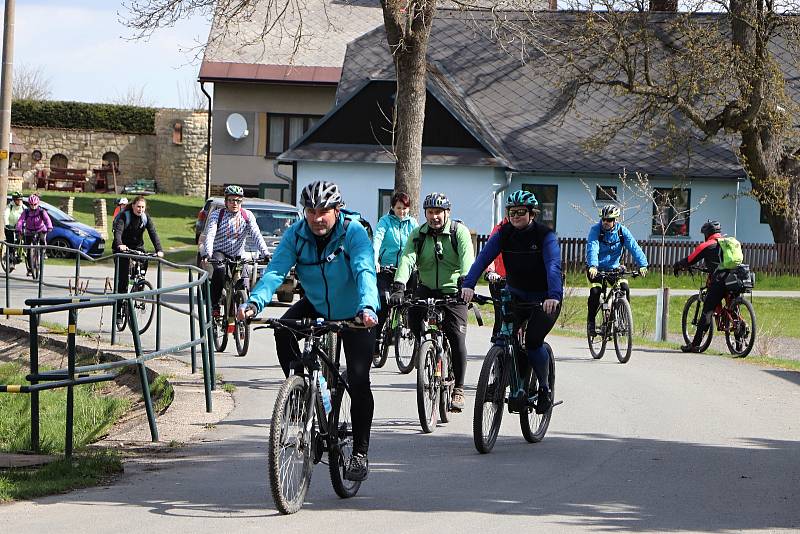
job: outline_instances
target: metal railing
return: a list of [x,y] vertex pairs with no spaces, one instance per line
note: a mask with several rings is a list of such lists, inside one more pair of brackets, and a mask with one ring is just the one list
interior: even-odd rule
[[[215,357],[211,331],[210,280],[207,272],[194,266],[176,264],[162,258],[148,257],[146,261],[157,261],[157,287],[151,290],[128,293],[106,293],[88,292],[82,295],[42,299],[42,286],[51,285],[44,282],[45,250],[50,249],[75,255],[75,288],[80,287],[82,260],[97,263],[111,260],[115,262],[113,288],[117,288],[119,273],[119,258],[143,261],[142,256],[137,254],[113,254],[96,260],[74,249],[47,245],[33,245],[13,244],[0,241],[8,267],[10,247],[17,247],[39,255],[40,263],[37,298],[26,299],[24,308],[11,308],[11,279],[24,280],[28,278],[12,277],[7,268],[5,274],[6,306],[0,309],[0,315],[27,316],[29,320],[30,372],[25,378],[31,385],[0,385],[0,393],[25,393],[31,395],[31,445],[34,452],[39,452],[39,391],[67,387],[65,456],[70,457],[73,451],[73,415],[74,407],[73,388],[78,385],[114,380],[116,375],[106,371],[118,368],[137,366],[152,441],[159,441],[145,362],[157,357],[190,349],[192,373],[196,372],[197,346],[201,349],[206,410],[212,412],[212,392],[215,388]],[[155,350],[147,351],[143,348],[136,314],[131,311],[128,318],[134,346],[135,357],[118,361],[78,366],[76,341],[78,310],[111,306],[115,318],[120,301],[126,301],[128,310],[133,310],[133,302],[142,299],[155,300],[156,314]],[[67,312],[67,367],[59,370],[39,371],[39,331],[42,315]],[[161,336],[162,306],[189,317],[190,341],[166,348],[161,347]],[[163,265],[186,270],[188,275],[187,283],[163,287],[162,269]],[[181,292],[188,289],[189,309],[185,310],[162,301],[161,294]],[[116,327],[112,318],[111,345],[116,343]]]

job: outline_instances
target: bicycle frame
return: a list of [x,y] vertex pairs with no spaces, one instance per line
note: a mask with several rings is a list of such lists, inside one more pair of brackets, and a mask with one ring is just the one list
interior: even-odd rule
[[495,338],[495,346],[503,347],[506,357],[504,363],[505,369],[503,380],[512,390],[510,398],[518,398],[521,394],[525,394],[525,385],[518,368],[517,355],[525,350],[524,341],[524,333],[528,320],[523,321],[518,329],[514,330],[514,317],[512,307],[512,296],[506,285],[499,290],[501,295],[502,325]]

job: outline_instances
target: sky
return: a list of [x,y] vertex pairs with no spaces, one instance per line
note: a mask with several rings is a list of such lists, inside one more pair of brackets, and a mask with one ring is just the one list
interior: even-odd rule
[[[198,43],[206,43],[211,22],[199,16],[182,22],[174,27],[156,31],[147,41],[130,41],[134,33],[118,21],[125,12],[120,0],[16,0],[14,64],[18,66],[24,64],[40,69],[51,82],[52,99],[91,102],[111,102],[131,92],[142,92],[145,101],[158,107],[186,107],[194,101],[187,94],[195,88],[200,62],[196,56]],[[4,2],[0,2],[0,18],[5,16]]]

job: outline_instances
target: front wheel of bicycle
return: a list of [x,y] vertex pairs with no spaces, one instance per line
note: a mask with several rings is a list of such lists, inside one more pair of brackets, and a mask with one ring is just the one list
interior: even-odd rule
[[481,453],[488,453],[492,450],[499,433],[503,415],[505,395],[504,370],[503,366],[506,359],[504,347],[493,346],[486,355],[480,373],[476,391],[473,418],[473,436],[476,449]]
[[[343,384],[339,381],[332,400],[332,408],[328,458],[329,458],[329,468],[332,485],[337,495],[342,498],[349,498],[355,496],[359,490],[361,481],[349,481],[344,478],[347,462],[353,452],[353,433],[351,417],[351,399]],[[346,372],[342,374],[346,381]]]
[[114,323],[117,331],[124,331],[128,323],[127,302],[122,300],[118,300],[117,305],[118,307]]
[[[247,353],[249,348],[250,334],[250,326],[249,321],[246,319],[242,321],[235,320],[234,331],[234,339],[238,356],[245,356]],[[243,290],[238,290],[234,296],[234,308],[233,313],[235,313],[241,305],[247,302],[248,298],[247,292]]]
[[[152,323],[155,312],[155,296],[149,296],[131,300],[136,318],[140,335],[145,333]],[[134,283],[131,292],[149,291],[153,289],[151,283],[146,280],[141,280]]]
[[381,331],[378,334],[380,342],[377,343],[376,352],[373,356],[373,367],[380,368],[384,366],[388,358],[388,348],[391,335],[391,330],[389,318],[383,323]]
[[[215,352],[223,352],[227,345],[228,341],[227,322],[226,311],[223,307],[218,317],[212,317],[212,329],[214,345]],[[221,299],[223,303],[227,302],[226,291],[223,289]]]
[[[548,411],[543,414],[537,414],[535,410],[532,406],[526,411],[520,412],[520,423],[523,436],[529,443],[534,443],[539,442],[544,438],[552,417],[553,406],[551,405]],[[551,397],[554,402],[555,398],[555,362],[552,349],[549,344],[544,343],[544,346],[547,351],[549,360],[549,372],[548,381]],[[538,394],[538,381],[536,380],[535,373],[532,373],[528,392],[529,400]]]
[[418,354],[419,360],[417,370],[417,403],[419,418],[423,432],[430,433],[435,430],[437,423],[437,416],[440,390],[441,374],[437,377],[437,347],[433,340],[427,339],[420,344]]
[[416,338],[410,327],[410,323],[408,319],[408,309],[404,310],[399,319],[394,336],[394,349],[397,366],[399,371],[403,374],[408,374],[414,369],[416,360],[415,356]]
[[740,357],[746,357],[750,352],[754,345],[756,334],[756,317],[751,302],[738,295],[733,301],[730,306],[730,319],[725,332],[726,343],[731,354]]
[[291,376],[284,381],[278,393],[271,421],[268,451],[268,470],[271,492],[277,508],[283,514],[293,514],[301,508],[310,483],[313,465],[313,442],[311,438],[311,429],[314,425],[306,425],[315,414],[307,412],[307,385],[301,376]]
[[587,336],[590,353],[593,359],[599,359],[603,357],[608,339],[605,334],[606,330],[606,326],[602,306],[603,305],[599,306],[595,315],[595,332],[589,333],[587,327]]
[[632,350],[632,343],[633,321],[630,305],[626,299],[622,298],[616,300],[612,315],[612,323],[614,346],[618,361],[623,364],[628,362],[630,358]]
[[[688,299],[683,309],[681,319],[681,328],[684,341],[687,345],[692,343],[696,331],[702,314],[703,303],[700,299],[699,295],[695,294]],[[699,346],[699,351],[704,352],[710,346],[713,336],[714,326],[712,318],[712,322]]]

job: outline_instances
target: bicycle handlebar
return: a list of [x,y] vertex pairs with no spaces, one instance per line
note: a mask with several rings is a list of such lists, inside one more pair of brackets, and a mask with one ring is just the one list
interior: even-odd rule
[[250,324],[258,324],[265,325],[260,328],[313,329],[331,331],[339,331],[347,329],[366,329],[367,327],[362,323],[352,320],[347,320],[333,321],[320,318],[285,319],[281,318],[265,318],[255,319],[250,319]]
[[208,258],[207,261],[214,265],[224,265],[226,264],[235,266],[240,265],[255,265],[259,263],[260,259],[242,259],[244,258],[233,259],[229,258],[221,259]]

